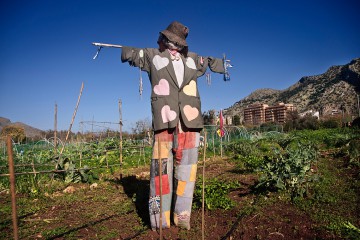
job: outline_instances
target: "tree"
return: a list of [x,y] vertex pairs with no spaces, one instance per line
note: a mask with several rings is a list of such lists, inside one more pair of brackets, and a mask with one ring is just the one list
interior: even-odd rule
[[24,142],[24,141],[26,138],[25,130],[23,127],[12,125],[8,125],[3,128],[1,132],[1,136],[5,137],[10,135],[11,137],[14,141],[19,143]]
[[150,122],[149,118],[146,118],[142,120],[139,120],[136,122],[134,127],[132,127],[132,133],[138,137],[142,138],[146,137],[146,133],[150,131],[152,125],[151,124],[151,120]]
[[214,110],[210,110],[208,111],[203,113],[203,114],[204,125],[214,125],[216,124],[215,119],[215,115],[216,111]]

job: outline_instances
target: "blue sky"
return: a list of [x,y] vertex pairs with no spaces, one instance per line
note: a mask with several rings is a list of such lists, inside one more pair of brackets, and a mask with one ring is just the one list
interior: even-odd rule
[[[43,130],[54,129],[54,107],[58,104],[58,130],[68,130],[83,81],[84,89],[72,131],[80,130],[80,121],[119,122],[118,100],[122,99],[122,112],[125,130],[130,130],[138,120],[151,119],[150,100],[150,85],[146,73],[142,73],[144,88],[142,99],[138,93],[139,77],[139,70],[120,61],[120,49],[104,48],[97,59],[92,60],[97,49],[90,43],[95,42],[111,43],[137,47],[157,47],[156,41],[159,31],[163,30],[174,20],[180,21],[190,29],[188,38],[189,50],[205,56],[222,57],[224,52],[234,66],[231,70],[231,82],[223,82],[221,74],[211,73],[212,85],[207,85],[205,77],[200,78],[198,83],[202,102],[202,111],[226,109],[258,88],[284,89],[297,82],[301,77],[320,74],[326,71],[330,66],[348,64],[352,59],[360,57],[360,1],[343,0],[335,1],[276,1],[212,1],[142,1],[92,1],[68,0],[56,1],[32,1],[2,0],[0,6],[0,116],[8,118],[13,122],[19,121]],[[84,126],[83,131],[91,130],[89,126]]]

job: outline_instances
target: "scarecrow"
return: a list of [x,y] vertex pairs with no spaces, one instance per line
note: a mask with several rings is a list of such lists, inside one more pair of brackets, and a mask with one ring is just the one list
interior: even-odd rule
[[[149,211],[151,226],[153,230],[161,228],[170,228],[170,218],[172,213],[174,224],[181,228],[190,229],[190,219],[196,176],[200,135],[203,125],[200,97],[197,86],[197,78],[205,74],[208,68],[213,72],[224,74],[224,80],[229,80],[229,75],[226,67],[230,67],[229,60],[211,57],[205,57],[189,51],[186,39],[190,29],[175,20],[164,30],[159,33],[159,37],[157,41],[159,48],[138,48],[122,46],[121,60],[148,73],[151,84],[151,104],[153,132],[154,130],[153,149],[150,170],[150,182]],[[160,211],[160,198],[162,202]],[[162,220],[160,222],[160,212]],[[160,191],[160,182],[162,186]]]

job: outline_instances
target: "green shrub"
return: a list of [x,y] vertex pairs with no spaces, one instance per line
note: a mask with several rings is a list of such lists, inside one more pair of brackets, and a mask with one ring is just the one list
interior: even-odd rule
[[309,141],[297,139],[298,140],[290,142],[286,148],[284,154],[277,149],[274,149],[276,157],[267,159],[261,170],[262,170],[262,174],[256,187],[258,189],[269,190],[271,191],[284,190],[290,193],[292,199],[299,196],[302,197],[307,193],[309,181],[310,182],[316,179],[315,175],[311,174],[311,166],[316,159],[317,155],[317,151]]

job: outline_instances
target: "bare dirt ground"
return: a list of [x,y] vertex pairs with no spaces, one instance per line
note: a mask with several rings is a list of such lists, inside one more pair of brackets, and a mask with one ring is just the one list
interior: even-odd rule
[[[30,207],[27,202],[26,196],[18,196],[19,235],[21,239],[140,239],[159,239],[159,232],[153,231],[149,228],[148,211],[147,203],[149,183],[147,173],[149,167],[142,167],[131,173],[123,175],[121,180],[119,173],[115,173],[113,179],[99,183],[97,187],[90,188],[88,184],[72,184],[73,193],[64,193],[62,189],[44,197],[31,200]],[[287,201],[283,201],[280,196],[274,195],[262,196],[261,199],[253,192],[252,187],[257,180],[257,176],[253,174],[239,174],[230,162],[217,160],[217,161],[207,163],[205,178],[215,177],[226,180],[238,180],[242,186],[232,191],[229,196],[236,202],[235,208],[228,210],[206,210],[204,215],[205,229],[204,233],[205,239],[337,239],[337,237],[328,233],[306,213]],[[179,229],[173,225],[168,229],[163,230],[163,239],[192,239],[197,240],[202,238],[202,209],[197,209],[192,211],[191,230]],[[7,216],[5,220],[1,220],[1,239],[12,239],[11,216]],[[6,206],[10,208],[11,204],[9,193],[0,193],[0,202],[2,207]],[[202,173],[202,167],[199,163],[198,173]]]

